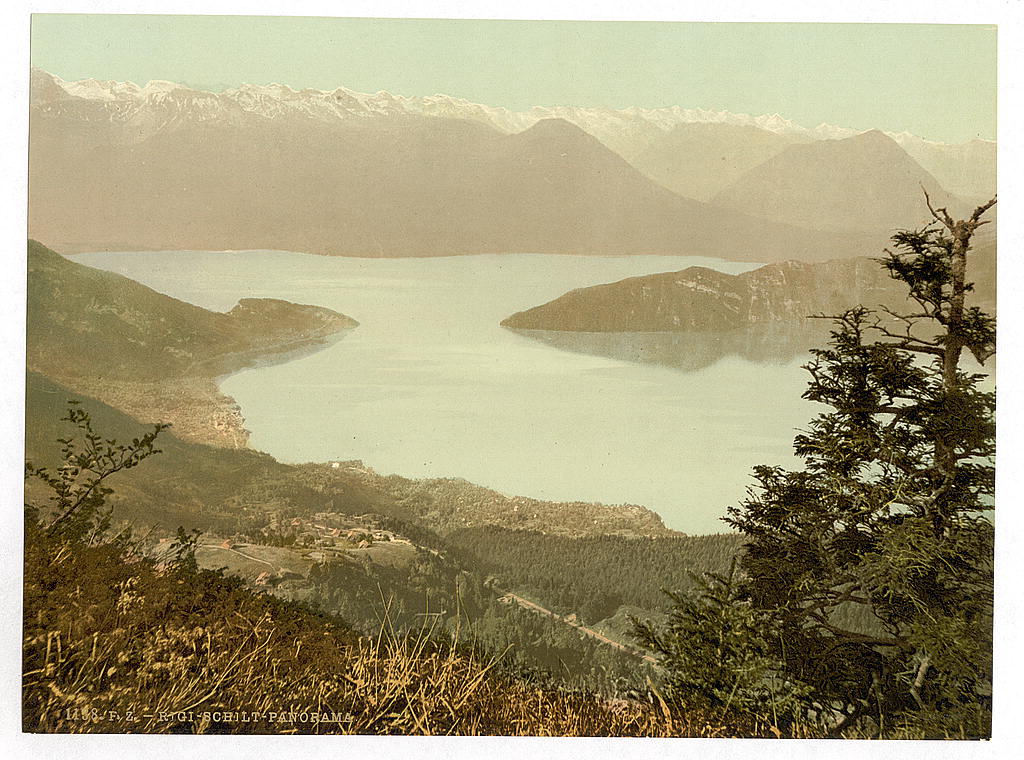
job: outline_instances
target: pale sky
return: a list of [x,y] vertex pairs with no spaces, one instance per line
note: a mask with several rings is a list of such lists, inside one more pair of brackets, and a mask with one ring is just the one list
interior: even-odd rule
[[219,90],[245,83],[283,83],[295,88],[332,89],[340,85],[363,93],[384,90],[403,95],[447,94],[519,111],[534,105],[628,106],[710,108],[750,114],[778,113],[808,128],[823,122],[854,128],[905,131],[943,142],[996,138],[996,26],[974,25],[836,24],[391,20],[256,16],[133,16],[65,14],[33,16],[31,63],[65,79],[170,80],[205,89]]

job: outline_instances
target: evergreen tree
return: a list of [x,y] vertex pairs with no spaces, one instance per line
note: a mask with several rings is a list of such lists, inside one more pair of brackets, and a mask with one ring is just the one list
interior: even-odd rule
[[735,559],[727,575],[710,573],[695,578],[696,584],[688,592],[670,593],[674,605],[665,625],[633,619],[635,632],[660,658],[664,671],[661,685],[664,696],[689,708],[736,710],[752,714],[774,726],[791,726],[802,717],[802,700],[807,688],[789,679],[779,667],[771,642],[780,635],[779,626],[758,612],[742,595]]
[[[934,222],[922,230],[897,233],[881,264],[909,287],[909,309],[857,307],[839,316],[827,347],[811,351],[810,384],[803,397],[831,407],[795,438],[795,451],[806,463],[800,472],[762,465],[755,470],[756,485],[742,505],[730,509],[727,522],[746,536],[741,577],[731,603],[744,606],[744,627],[758,630],[729,645],[731,663],[749,662],[795,686],[788,694],[802,696],[802,720],[826,724],[837,736],[850,729],[885,736],[986,736],[990,729],[993,570],[994,394],[980,388],[984,376],[963,371],[961,359],[966,349],[982,364],[995,353],[995,320],[964,301],[973,286],[964,278],[973,235],[996,198],[981,206],[966,220],[955,220],[926,197]],[[662,655],[671,677],[699,691],[703,675],[690,652],[673,660],[672,638],[641,626],[637,635]],[[709,635],[709,620],[722,622],[722,615],[698,615],[701,598],[677,599],[674,639]],[[718,672],[713,688],[720,692],[731,678],[747,690],[731,704],[762,704],[763,684]],[[691,671],[680,679],[678,662]]]

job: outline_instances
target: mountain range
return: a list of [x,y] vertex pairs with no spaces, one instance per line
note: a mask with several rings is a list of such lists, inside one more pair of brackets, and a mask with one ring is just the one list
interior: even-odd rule
[[811,140],[808,136],[787,132],[773,132],[756,126],[708,122],[682,123],[654,138],[631,162],[645,174],[680,195],[708,202],[720,191],[728,187],[745,173],[770,159],[790,146]]
[[[665,177],[680,172],[664,165],[658,174],[657,145],[691,121],[721,133],[737,182],[757,159],[796,141],[841,137],[851,131],[834,128],[803,129],[779,117],[752,117],[682,109],[628,109],[536,108],[520,114],[444,96],[413,98],[382,93],[366,95],[339,88],[330,92],[250,85],[214,94],[170,83],[66,82],[39,70],[32,71],[29,234],[65,250],[198,249],[280,249],[344,255],[415,256],[494,252],[701,254],[743,260],[824,259],[876,250],[890,232],[887,219],[867,220],[848,230],[816,230],[684,196],[712,197],[724,180],[711,169],[712,185],[702,180],[689,190]],[[661,152],[681,160],[689,154],[684,148]],[[771,148],[744,147],[749,139]]]
[[[341,86],[329,91],[310,89],[295,90],[283,84],[257,85],[247,84],[217,93],[157,79],[142,87],[134,83],[88,79],[69,82],[38,69],[32,69],[33,100],[40,102],[74,98],[108,104],[119,120],[132,121],[154,105],[188,102],[199,107],[207,119],[222,117],[237,109],[271,118],[312,118],[328,121],[379,116],[423,116],[474,120],[508,134],[522,131],[545,119],[561,118],[594,135],[613,150],[631,161],[653,141],[683,124],[745,126],[784,136],[796,141],[846,138],[858,134],[861,130],[824,123],[808,129],[776,113],[754,116],[721,110],[677,107],[616,109],[597,107],[559,106],[537,106],[517,112],[442,94],[427,96],[401,96],[382,91],[372,94],[360,93]],[[955,193],[972,196],[990,193],[995,182],[995,142],[977,139],[960,144],[948,144],[927,140],[905,131],[886,133]],[[958,187],[953,179],[964,168],[973,169],[975,188]],[[149,120],[150,130],[160,125],[156,120]],[[983,167],[990,172],[985,182]]]

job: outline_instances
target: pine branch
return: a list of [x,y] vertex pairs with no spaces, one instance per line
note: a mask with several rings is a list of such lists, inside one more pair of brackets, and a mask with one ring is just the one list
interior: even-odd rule
[[843,629],[830,623],[818,612],[812,612],[807,615],[832,634],[848,641],[867,645],[893,647],[906,650],[911,648],[910,643],[905,639],[874,636],[859,633]]

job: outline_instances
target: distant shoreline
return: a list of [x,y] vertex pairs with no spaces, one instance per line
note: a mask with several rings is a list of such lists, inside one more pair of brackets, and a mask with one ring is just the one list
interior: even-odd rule
[[419,255],[394,254],[390,255],[351,253],[326,253],[293,249],[259,248],[227,249],[192,248],[174,248],[138,246],[112,247],[106,246],[92,247],[76,244],[54,244],[54,248],[69,258],[93,254],[113,254],[118,255],[162,253],[173,255],[179,253],[243,254],[256,253],[279,253],[328,258],[382,260],[407,260],[461,258],[476,256],[560,256],[576,258],[600,258],[617,259],[652,257],[687,258],[698,258],[761,266],[765,264],[763,258],[738,256],[727,258],[716,255],[690,251],[674,253],[652,252],[631,253],[542,251],[473,251]]

